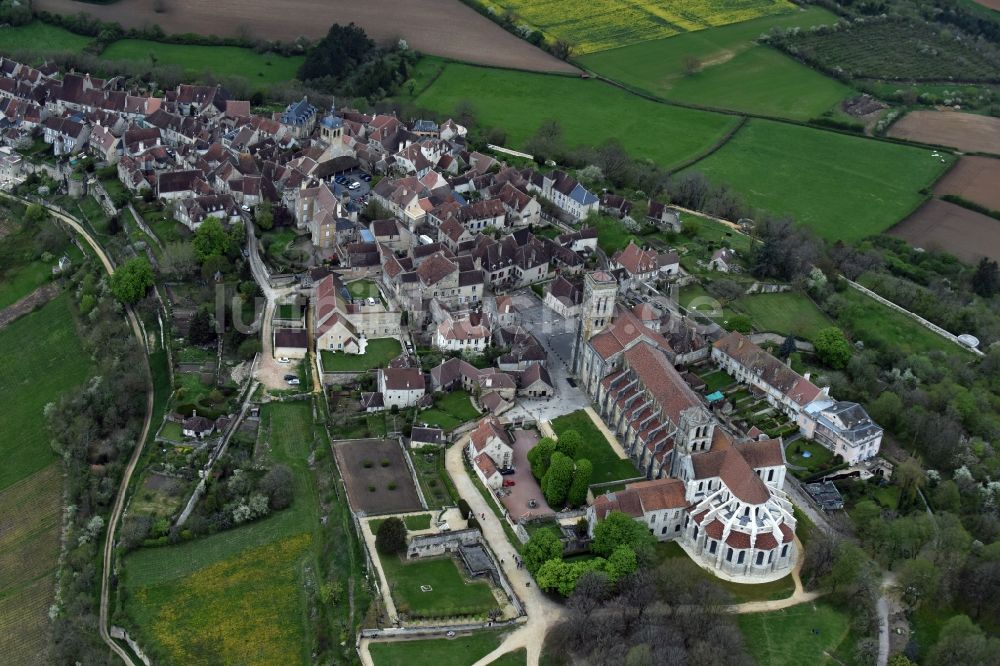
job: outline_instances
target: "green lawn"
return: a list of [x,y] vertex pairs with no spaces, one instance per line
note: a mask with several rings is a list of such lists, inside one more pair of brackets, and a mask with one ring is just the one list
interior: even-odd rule
[[64,51],[79,52],[92,41],[91,37],[78,35],[58,27],[36,21],[26,25],[13,27],[4,27],[0,42],[0,52],[11,54],[20,51]]
[[299,68],[304,60],[304,56],[286,57],[271,53],[259,54],[250,49],[225,46],[205,46],[161,43],[146,40],[126,39],[112,43],[102,54],[103,59],[138,61],[159,65],[176,65],[183,68],[188,75],[199,75],[207,71],[217,76],[239,76],[247,78],[251,84],[258,83],[266,85],[285,82],[295,79]]
[[402,351],[399,341],[394,338],[369,339],[368,341],[365,354],[361,355],[321,350],[323,371],[332,372],[359,372],[387,366],[389,361],[399,355]]
[[920,190],[932,184],[950,164],[952,157],[943,164],[927,150],[810,128],[756,119],[749,121],[722,149],[692,166],[690,170],[702,172],[715,182],[726,183],[744,195],[749,204],[776,215],[789,215],[827,239],[851,242],[886,230],[916,208],[923,200]]
[[0,350],[5,350],[0,368],[0,405],[4,405],[0,426],[0,450],[3,454],[3,464],[0,468],[0,490],[47,466],[59,458],[52,449],[43,414],[44,406],[82,384],[92,372],[89,355],[85,353],[78,340],[70,307],[70,295],[62,294],[34,312],[19,318],[0,331]]
[[[408,614],[412,617],[430,618],[483,615],[498,606],[487,579],[468,581],[455,558],[450,556],[430,559],[422,558],[412,561],[405,561],[396,556],[379,554],[380,560],[391,590],[393,598],[399,612]],[[431,586],[431,591],[422,591],[421,586]]]
[[706,384],[705,393],[710,394],[734,383],[735,380],[727,373],[723,370],[718,370],[701,376],[701,378]]
[[609,257],[617,251],[625,248],[633,239],[640,247],[644,244],[641,237],[627,230],[620,220],[607,215],[600,214],[590,217],[585,221],[585,226],[593,226],[597,228],[598,234],[598,243],[601,248]]
[[380,290],[376,284],[370,280],[361,279],[347,284],[346,288],[353,298],[374,298],[380,300],[381,296]]
[[187,439],[183,434],[181,424],[175,421],[165,421],[162,426],[159,432],[159,436],[165,439],[176,442],[182,442]]
[[[757,37],[773,28],[803,27],[834,23],[838,18],[821,8],[811,8],[805,11],[769,16],[733,24],[640,43],[583,56],[578,60],[582,65],[612,79],[662,98],[713,107],[802,120],[818,116],[853,93],[850,88],[803,65],[775,50],[755,43]],[[687,75],[685,65],[690,58],[698,60],[700,71]]]
[[568,430],[575,430],[582,436],[582,443],[577,452],[576,457],[589,459],[593,465],[593,475],[590,483],[602,483],[637,477],[641,475],[630,460],[619,458],[604,435],[596,426],[585,411],[580,410],[555,418],[550,424],[557,435]]
[[[403,521],[405,526],[408,531],[424,530],[429,528],[431,523],[431,514],[421,514],[417,515],[411,515],[403,517]],[[374,534],[386,519],[373,519],[369,521],[369,528]]]
[[870,297],[852,288],[848,288],[838,295],[848,304],[837,315],[838,324],[849,332],[852,338],[864,341],[866,346],[884,349],[897,349],[905,354],[924,353],[935,350],[968,357],[969,353],[956,344],[938,335],[907,316],[893,310]]
[[668,106],[645,100],[601,81],[487,68],[451,63],[445,65],[441,76],[414,100],[418,106],[443,115],[453,114],[459,102],[470,101],[475,108],[476,124],[481,127],[499,127],[507,132],[507,146],[520,149],[546,119],[556,119],[561,127],[563,141],[570,147],[595,146],[609,139],[617,139],[632,156],[651,159],[663,166],[676,165],[697,156],[709,148],[739,121],[735,117]]
[[750,295],[739,299],[734,305],[735,309],[750,316],[755,330],[778,333],[782,335],[791,334],[798,338],[810,340],[821,330],[833,325],[829,318],[816,306],[808,296],[801,292],[792,291],[779,293]]
[[742,584],[723,580],[710,573],[690,558],[684,550],[674,541],[656,543],[657,563],[676,571],[683,571],[686,577],[693,579],[702,579],[727,591],[732,597],[732,603],[741,603],[785,599],[794,593],[794,583],[791,574],[775,581],[757,584]]
[[832,654],[850,639],[850,619],[847,614],[823,602],[811,604],[803,604],[783,610],[765,613],[743,614],[737,616],[738,622],[746,640],[747,647],[757,663],[772,666],[790,666],[804,664],[836,664],[827,654]]
[[506,634],[501,632],[478,632],[471,635],[440,639],[371,643],[369,650],[376,666],[396,666],[402,664],[409,666],[467,666],[498,648]]
[[[815,442],[803,439],[799,439],[788,446],[786,450],[786,459],[789,464],[804,467],[811,471],[816,471],[822,465],[833,459],[834,455],[830,450]],[[803,456],[806,451],[811,455],[808,458]]]
[[467,422],[477,418],[479,414],[472,404],[468,393],[463,390],[457,390],[449,393],[435,394],[435,400],[434,407],[418,414],[417,421],[441,428],[446,431],[450,431]]
[[309,602],[303,590],[307,576],[314,576],[322,543],[316,483],[310,464],[318,434],[313,425],[311,403],[305,402],[265,405],[263,428],[269,428],[272,459],[291,468],[294,478],[294,500],[292,506],[261,521],[175,546],[139,550],[124,559],[123,583],[128,591],[125,603],[132,633],[160,661],[178,663],[237,661],[244,663],[308,663],[312,641],[307,609]]
[[527,662],[527,651],[524,647],[511,652],[505,653],[490,663],[489,666],[525,666]]

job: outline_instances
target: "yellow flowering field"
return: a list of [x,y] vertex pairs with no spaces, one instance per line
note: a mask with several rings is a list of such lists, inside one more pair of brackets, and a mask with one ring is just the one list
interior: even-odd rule
[[303,533],[245,551],[239,555],[208,566],[182,578],[136,589],[128,603],[141,630],[139,641],[155,654],[163,656],[166,663],[187,664],[210,664],[233,663],[262,666],[307,663],[310,657],[302,652],[310,645],[305,626],[301,570],[310,553],[311,534]]
[[795,6],[785,0],[481,0],[482,5],[496,14],[513,13],[516,24],[528,24],[541,31],[551,40],[561,39],[573,44],[576,56],[645,41],[664,38],[680,33],[744,21],[763,16],[792,10]]

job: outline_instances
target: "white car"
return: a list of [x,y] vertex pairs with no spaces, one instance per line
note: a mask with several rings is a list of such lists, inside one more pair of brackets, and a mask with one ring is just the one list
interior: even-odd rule
[[277,359],[277,363],[282,364],[288,364],[292,361],[287,357],[280,357],[278,358]]
[[300,381],[298,378],[295,378],[287,380],[287,384],[290,386],[296,386],[300,385]]
[[349,190],[354,190],[359,189],[361,186],[360,182],[354,181],[348,187]]
[[248,205],[245,204],[241,206],[241,207],[244,212],[249,212],[251,211],[251,207]]

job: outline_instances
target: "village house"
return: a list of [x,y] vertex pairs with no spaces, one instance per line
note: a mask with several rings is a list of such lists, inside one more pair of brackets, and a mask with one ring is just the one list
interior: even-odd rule
[[426,392],[424,375],[419,368],[383,368],[378,370],[377,375],[378,392],[382,394],[383,403],[385,408],[396,407],[402,409],[416,405]]
[[513,463],[513,439],[497,418],[488,416],[480,420],[476,428],[470,433],[466,453],[470,460],[474,460],[481,455],[487,456],[496,468],[502,470],[510,468]]

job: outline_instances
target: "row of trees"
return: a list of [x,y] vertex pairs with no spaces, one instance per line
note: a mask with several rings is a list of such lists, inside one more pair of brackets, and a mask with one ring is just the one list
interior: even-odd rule
[[576,459],[577,451],[583,440],[576,430],[568,430],[557,441],[550,438],[543,438],[529,451],[528,458],[533,474],[540,482],[541,489],[550,507],[557,508],[564,506],[577,507],[586,503],[586,498],[593,472],[592,462],[585,458]]

